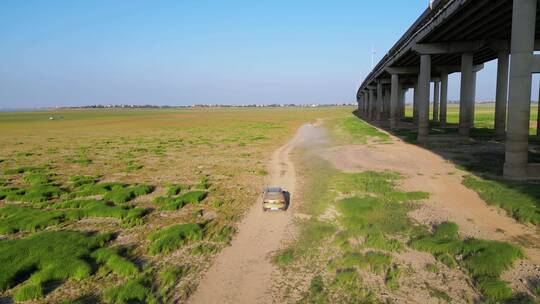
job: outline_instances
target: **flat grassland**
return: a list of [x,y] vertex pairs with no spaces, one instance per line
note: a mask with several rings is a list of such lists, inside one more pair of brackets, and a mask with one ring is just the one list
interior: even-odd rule
[[[235,231],[235,225],[258,195],[266,173],[266,161],[274,150],[286,142],[300,125],[324,117],[342,116],[353,111],[349,106],[332,108],[200,109],[120,110],[106,109],[42,111],[22,113],[0,113],[0,266],[0,300],[33,301],[37,303],[54,303],[61,302],[86,303],[171,302],[185,300],[196,287],[201,274],[218,251],[227,245]],[[27,256],[19,255],[23,251],[32,253]]]
[[[494,128],[494,123],[495,103],[484,103],[482,104],[476,104],[475,109],[475,128]],[[458,124],[459,120],[459,104],[449,104],[447,114],[447,120],[449,124]],[[538,104],[533,104],[531,107],[531,125],[530,134],[536,134],[536,123],[538,115]],[[406,116],[412,117],[412,106],[406,106]],[[430,119],[433,119],[433,107],[431,104],[430,109]]]

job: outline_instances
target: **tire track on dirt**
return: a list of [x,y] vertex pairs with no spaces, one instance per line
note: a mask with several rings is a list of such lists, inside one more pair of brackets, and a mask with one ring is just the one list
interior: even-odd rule
[[269,175],[267,179],[268,185],[278,185],[291,193],[290,206],[288,212],[262,212],[262,204],[260,196],[238,227],[239,231],[232,241],[230,246],[222,250],[209,270],[201,281],[197,290],[188,302],[196,304],[227,303],[271,303],[272,274],[274,267],[270,260],[271,253],[279,249],[282,242],[288,235],[289,227],[292,223],[294,211],[299,207],[295,200],[296,180],[295,166],[290,157],[291,152],[302,143],[309,139],[308,133],[312,125],[305,125],[300,128],[292,139],[274,152],[268,165]]

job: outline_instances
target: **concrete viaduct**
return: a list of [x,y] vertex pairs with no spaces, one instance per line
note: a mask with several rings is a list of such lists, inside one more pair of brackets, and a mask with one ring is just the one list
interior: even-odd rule
[[381,60],[362,83],[357,93],[359,112],[366,120],[389,122],[390,128],[397,128],[399,122],[404,116],[404,97],[407,89],[414,88],[413,118],[418,130],[418,142],[423,143],[429,140],[430,123],[429,119],[430,83],[434,82],[434,121],[446,126],[448,74],[461,72],[459,131],[460,136],[468,136],[474,124],[476,73],[483,68],[483,63],[498,59],[496,94],[495,132],[498,137],[505,140],[505,153],[504,176],[513,179],[540,178],[540,164],[528,164],[532,73],[540,73],[540,55],[535,55],[534,50],[540,50],[540,18],[537,18],[540,6],[537,0],[435,0]]

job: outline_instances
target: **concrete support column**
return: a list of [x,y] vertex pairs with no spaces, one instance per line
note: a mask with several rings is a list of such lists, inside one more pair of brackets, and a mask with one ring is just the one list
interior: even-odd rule
[[540,93],[539,95],[539,99],[537,112],[538,110],[537,117],[537,125],[536,136],[539,136],[540,138]]
[[401,89],[400,87],[399,80],[399,75],[397,74],[392,74],[391,77],[391,90],[390,113],[390,125],[391,129],[393,129],[397,128],[398,123],[399,119],[399,97]]
[[472,89],[472,101],[470,105],[471,109],[470,110],[470,127],[473,128],[475,127],[475,116],[476,96],[476,86],[477,72],[474,72],[473,74]]
[[405,98],[407,90],[408,89],[403,89],[403,87],[400,83],[399,98],[399,107],[398,120],[400,120],[404,118],[405,116],[405,106],[406,108],[405,102]]
[[540,137],[540,93],[539,95],[539,99],[537,112],[538,110],[537,117],[537,126],[536,135]]
[[463,136],[470,136],[471,120],[471,109],[472,111],[471,103],[473,103],[473,96],[474,92],[473,87],[474,82],[473,61],[473,54],[469,53],[462,55],[461,72],[461,83],[460,98],[459,121],[459,134]]
[[513,0],[513,10],[511,44],[511,61],[509,87],[508,114],[508,124],[506,138],[506,152],[504,170],[504,176],[511,178],[527,178],[528,148],[531,95],[533,54],[535,39],[536,13],[537,9],[537,0]]
[[417,81],[414,85],[413,100],[413,122],[415,126],[418,125],[418,83]]
[[447,115],[448,93],[448,73],[444,71],[442,71],[440,76],[441,80],[440,87],[441,85],[440,92],[441,90],[440,101],[440,126],[444,128],[446,127],[447,119]]
[[431,55],[420,55],[420,74],[418,80],[418,99],[417,103],[418,130],[418,142],[425,142],[429,134],[429,103],[431,71]]
[[381,121],[382,119],[383,108],[384,104],[383,97],[383,88],[382,81],[379,80],[377,83],[377,91],[376,110],[376,119],[377,121]]
[[508,82],[509,60],[509,55],[508,51],[500,51],[498,54],[497,79],[496,90],[496,96],[495,119],[495,133],[497,138],[504,138],[506,131],[506,116],[507,112],[508,92]]
[[364,92],[366,91],[362,92],[362,115],[365,116],[366,114],[366,109],[367,97],[368,99],[366,92]]
[[440,88],[440,83],[439,81],[435,81],[434,84],[434,88],[433,107],[433,122],[437,123],[439,120],[439,108]]
[[368,112],[368,118],[371,120],[373,120],[375,112],[374,111],[375,94],[374,89],[369,89],[369,93]]
[[385,91],[384,98],[384,106],[383,119],[386,121],[390,120],[391,112],[390,114],[391,108],[390,110],[391,98],[391,88],[389,87],[387,88],[385,88],[384,93]]

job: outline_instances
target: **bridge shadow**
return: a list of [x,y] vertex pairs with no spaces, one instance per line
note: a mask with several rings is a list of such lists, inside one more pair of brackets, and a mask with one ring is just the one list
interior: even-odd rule
[[[439,155],[457,167],[489,181],[496,181],[503,187],[515,190],[531,199],[536,204],[538,212],[540,212],[540,180],[530,181],[511,181],[503,178],[503,168],[505,160],[505,144],[503,140],[497,138],[494,130],[489,128],[472,128],[470,137],[465,137],[458,135],[458,124],[448,124],[444,129],[437,123],[430,121],[430,134],[428,142],[421,145],[417,140],[417,130],[411,118],[407,117],[401,121],[397,129],[391,129],[388,123],[375,122],[367,119],[355,111],[354,114],[360,119],[376,127],[383,129],[389,133],[407,142],[421,147]],[[540,136],[530,136],[529,163],[540,163]]]

